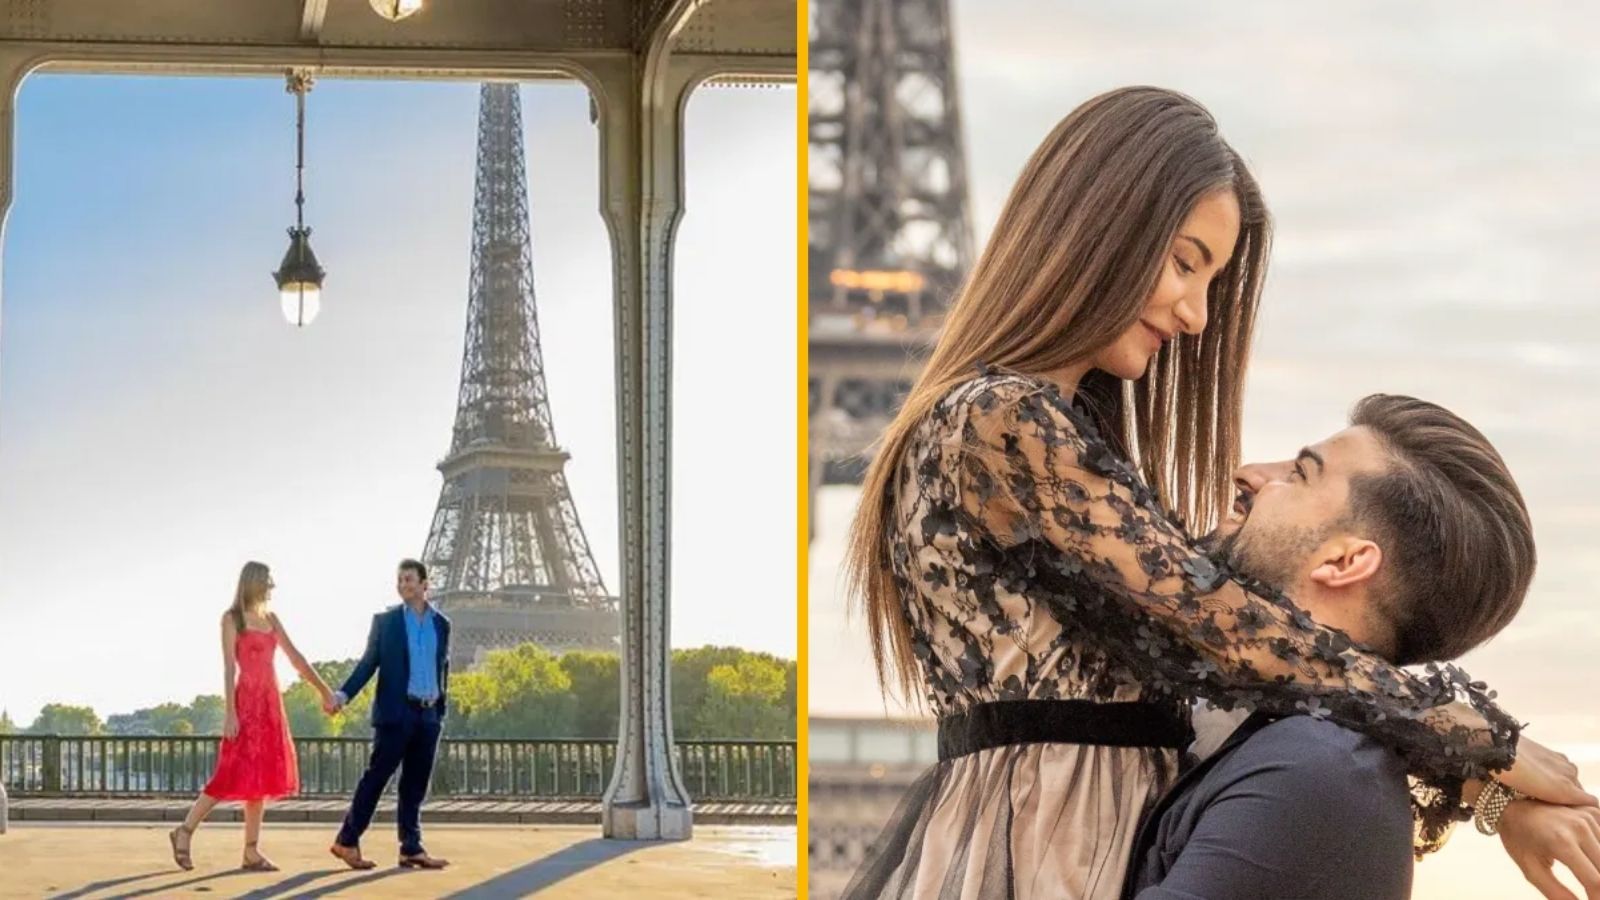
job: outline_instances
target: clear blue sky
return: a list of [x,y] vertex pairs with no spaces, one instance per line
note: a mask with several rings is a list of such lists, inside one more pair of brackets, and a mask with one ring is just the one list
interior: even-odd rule
[[[460,362],[468,274],[477,84],[320,80],[308,99],[307,221],[328,276],[322,318],[301,332],[281,320],[271,279],[293,221],[293,100],[279,79],[34,76],[18,97],[15,199],[5,228],[0,354],[0,705],[24,724],[49,700],[92,704],[103,714],[221,689],[217,620],[246,558],[274,566],[279,614],[311,659],[356,656],[371,612],[393,602],[392,567],[400,556],[420,553],[441,482],[434,465],[448,449]],[[796,229],[793,89],[713,89],[698,92],[688,111],[687,207],[677,254],[674,645],[725,643],[794,656],[794,293]],[[574,84],[542,83],[523,87],[536,284],[553,410],[579,512],[609,587],[618,590],[610,254],[598,210],[598,146],[584,91]]]

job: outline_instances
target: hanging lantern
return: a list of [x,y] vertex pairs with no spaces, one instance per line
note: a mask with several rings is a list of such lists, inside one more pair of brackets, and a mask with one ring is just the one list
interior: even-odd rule
[[423,0],[370,0],[372,7],[378,14],[391,21],[399,21],[408,17],[419,11],[423,5]]
[[273,277],[278,287],[282,312],[289,324],[301,327],[311,324],[320,311],[322,287],[325,273],[318,263],[309,243],[311,229],[304,224],[303,215],[304,198],[303,185],[305,117],[305,96],[312,84],[310,73],[291,71],[287,78],[287,90],[297,97],[297,190],[295,199],[297,214],[296,225],[289,229],[290,246]]
[[300,226],[288,229],[291,243],[274,277],[279,289],[282,311],[289,324],[301,327],[311,324],[320,311],[320,297],[324,271],[318,264],[309,242],[311,228]]

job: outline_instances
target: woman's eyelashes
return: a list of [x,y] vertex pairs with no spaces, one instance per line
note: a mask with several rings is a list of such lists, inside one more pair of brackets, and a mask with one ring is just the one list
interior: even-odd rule
[[1195,268],[1184,261],[1181,256],[1174,254],[1173,258],[1175,266],[1182,275],[1191,275],[1196,271]]

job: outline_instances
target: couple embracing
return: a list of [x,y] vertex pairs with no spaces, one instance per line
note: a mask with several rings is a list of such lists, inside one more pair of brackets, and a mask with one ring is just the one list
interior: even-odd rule
[[420,810],[429,782],[446,707],[449,670],[450,621],[427,600],[427,573],[423,563],[407,558],[397,566],[396,589],[403,602],[374,616],[365,652],[340,689],[332,690],[294,646],[277,615],[268,609],[274,584],[267,565],[248,561],[241,572],[235,601],[221,621],[226,711],[224,734],[214,774],[192,806],[183,824],[169,834],[174,861],[185,870],[193,868],[190,844],[195,831],[217,802],[238,800],[245,805],[245,827],[242,869],[273,872],[279,868],[259,852],[258,843],[266,802],[299,792],[298,763],[274,669],[275,653],[280,647],[304,680],[320,693],[326,713],[335,715],[377,674],[376,696],[372,705],[373,751],[330,852],[353,869],[373,869],[377,864],[362,855],[358,842],[372,820],[379,799],[396,771],[400,772],[397,815],[400,867],[442,869],[448,861],[427,854],[421,839]]
[[[1285,900],[1408,897],[1414,858],[1437,848],[1457,820],[1499,835],[1530,882],[1550,900],[1572,900],[1550,871],[1558,860],[1600,898],[1600,803],[1581,786],[1572,762],[1530,739],[1485,686],[1448,664],[1509,624],[1529,591],[1536,557],[1529,511],[1503,459],[1479,430],[1436,403],[1378,394],[1359,401],[1347,428],[1276,462],[1239,466],[1244,374],[1267,263],[1272,222],[1258,184],[1204,107],[1173,90],[1132,86],[1095,97],[1064,118],[1025,166],[978,262],[951,304],[934,349],[868,468],[846,560],[885,689],[925,702],[939,717],[939,762],[913,785],[843,895],[850,900]],[[1217,724],[1213,707],[1237,716]]]

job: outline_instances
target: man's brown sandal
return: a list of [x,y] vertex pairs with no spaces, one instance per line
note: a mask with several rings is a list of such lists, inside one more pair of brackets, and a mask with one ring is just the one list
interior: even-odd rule
[[169,840],[172,846],[173,860],[182,869],[188,871],[194,868],[189,842],[185,840],[185,846],[179,847],[179,832],[186,834],[192,839],[193,831],[181,825],[169,832]]

